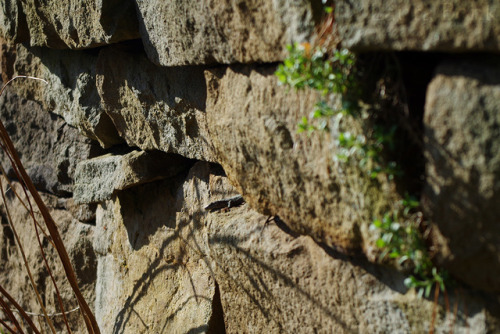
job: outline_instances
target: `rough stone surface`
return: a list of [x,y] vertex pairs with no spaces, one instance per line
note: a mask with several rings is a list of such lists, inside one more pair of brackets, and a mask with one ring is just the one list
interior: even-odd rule
[[[220,288],[227,333],[429,333],[433,309],[433,301],[418,298],[413,290],[407,291],[402,283],[403,279],[399,274],[354,258],[348,258],[320,247],[308,236],[294,237],[273,222],[265,224],[267,217],[257,213],[245,205],[229,212],[208,214],[207,223],[208,242],[216,280]],[[454,317],[452,312],[447,312],[444,300],[439,301],[435,326],[435,333],[447,333],[452,327],[455,333],[487,333],[495,324],[490,308],[483,307],[474,295],[463,295],[458,299],[456,295],[450,294],[450,305],[458,304],[458,319],[451,325]],[[497,309],[495,317],[500,317]]]
[[271,215],[277,214],[288,223],[294,231],[312,236],[318,241],[347,252],[363,247],[368,255],[373,250],[368,242],[371,234],[368,227],[374,217],[382,215],[397,195],[384,180],[370,180],[366,173],[352,166],[336,161],[336,144],[333,130],[329,133],[316,132],[309,136],[297,133],[297,125],[300,119],[312,111],[319,96],[311,92],[297,92],[278,86],[273,66],[248,67],[237,66],[224,69],[206,71],[207,83],[207,117],[217,158],[229,177],[250,204],[260,212]]
[[95,84],[95,67],[98,56],[88,51],[78,52],[53,50],[42,48],[28,48],[21,44],[17,44],[13,63],[7,63],[5,66],[7,70],[11,70],[13,74],[34,76],[46,80],[48,85],[38,80],[16,79],[13,83],[19,95],[25,98],[33,99],[41,103],[46,110],[62,116],[68,124],[78,128],[86,136],[99,142],[105,148],[122,142],[117,133],[111,121],[102,108]]
[[206,0],[193,2],[179,1],[147,1],[137,0],[140,32],[149,58],[156,64],[167,66],[174,66],[192,64],[270,62],[282,60],[286,55],[286,45],[295,42],[301,42],[310,38],[314,29],[313,13],[320,8],[320,3],[303,0],[275,0],[271,1],[257,0],[240,0],[236,1],[224,0]]
[[350,49],[363,51],[372,50],[414,50],[458,52],[470,50],[479,51],[500,51],[500,2],[484,0],[477,1],[443,0],[430,1],[424,0],[411,1],[397,0],[363,0],[357,1],[347,0],[335,1],[335,16],[342,45]]
[[177,153],[190,158],[212,161],[214,160],[210,143],[210,138],[206,125],[205,103],[206,97],[206,90],[202,67],[169,68],[161,68],[152,64],[143,53],[128,52],[118,48],[109,48],[102,51],[99,55],[97,74],[97,86],[106,111],[112,120],[117,130],[130,146],[137,146],[146,150],[157,149],[167,152]]
[[[96,314],[102,333],[221,333],[220,328],[223,324],[222,313],[216,299],[216,285],[211,273],[207,256],[208,251],[203,233],[205,212],[202,207],[210,200],[210,175],[212,168],[208,163],[196,163],[185,176],[139,186],[119,193],[111,200],[99,205],[97,213],[97,234],[93,247],[99,255],[98,276],[96,291]],[[212,188],[214,194],[224,195],[226,190],[221,186]]]
[[[69,126],[62,118],[43,110],[40,104],[16,96],[13,89],[8,88],[0,98],[0,117],[10,136],[25,168],[38,190],[52,193],[62,196],[69,196],[73,191],[73,177],[75,172],[76,164],[80,161],[90,158],[96,149],[89,139],[80,136],[78,130]],[[10,161],[4,153],[0,150],[0,162],[10,178],[16,177]]]
[[27,27],[25,19],[23,13],[20,1],[16,0],[5,0],[0,2],[0,36],[2,36],[8,40],[14,42],[25,42],[29,40],[29,36]]
[[111,198],[115,191],[122,190],[141,184],[150,182],[164,178],[171,177],[175,175],[188,166],[189,160],[185,159],[180,156],[168,154],[161,152],[132,151],[132,152],[121,155],[108,154],[80,162],[76,167],[75,178],[74,198],[77,203],[91,203],[100,202]]
[[425,111],[425,123],[427,170],[427,185],[425,192],[427,211],[437,229],[439,249],[444,263],[452,273],[469,284],[484,290],[500,292],[500,225],[498,221],[500,214],[500,78],[500,62],[493,58],[445,62],[438,68],[435,76],[428,88]]
[[22,42],[29,40],[32,46],[45,46],[60,49],[78,49],[94,47],[139,37],[138,24],[133,0],[120,1],[116,0],[73,0],[67,1],[63,4],[57,0],[41,1],[33,0],[24,1],[14,0],[7,0],[0,3],[0,31],[7,39]]
[[[95,297],[95,289],[97,262],[92,246],[94,227],[77,221],[66,208],[70,205],[66,199],[62,199],[46,194],[42,194],[42,198],[48,207],[51,214],[56,222],[63,241],[75,271],[79,286],[90,307]],[[1,272],[9,275],[0,275],[0,283],[21,305],[25,310],[39,314],[42,313],[30,284],[27,273],[15,243],[14,233],[9,225],[4,202],[0,204],[1,223],[0,232],[0,246]],[[49,313],[59,313],[60,309],[57,302],[55,290],[44,266],[35,234],[32,219],[11,190],[7,192],[7,203],[14,226],[21,240],[32,274]],[[68,282],[56,251],[49,243],[47,238],[41,235],[41,239],[49,263],[61,294],[66,312],[79,306]],[[86,333],[84,322],[79,312],[70,312],[69,318],[74,333]],[[66,332],[62,316],[55,316],[53,320],[57,329],[61,332]],[[18,183],[12,183],[18,194],[22,194],[22,190]],[[37,220],[43,224],[43,219],[37,214]],[[3,185],[5,190],[6,183],[2,176]],[[43,332],[48,332],[48,326]]]

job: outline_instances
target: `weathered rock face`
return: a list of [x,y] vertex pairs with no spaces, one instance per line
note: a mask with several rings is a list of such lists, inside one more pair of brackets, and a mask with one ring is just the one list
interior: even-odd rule
[[425,192],[427,199],[427,211],[438,229],[440,253],[446,266],[450,271],[468,283],[483,290],[500,292],[500,226],[498,222],[500,215],[500,138],[500,61],[492,58],[479,61],[472,59],[468,61],[450,61],[438,67],[436,74],[428,89],[425,114],[426,156],[428,160],[427,169],[427,186]]
[[[296,232],[312,235],[317,241],[324,242],[330,246],[347,252],[362,247],[369,248],[367,228],[372,218],[388,207],[390,201],[395,201],[394,192],[389,192],[389,185],[372,180],[354,167],[350,170],[336,160],[335,133],[315,133],[309,137],[297,133],[297,124],[302,116],[309,114],[319,96],[311,92],[290,92],[287,88],[278,86],[273,67],[231,67],[206,72],[208,92],[207,97],[207,117],[216,155],[230,179],[253,207],[268,215],[278,214]],[[362,202],[355,195],[358,191],[366,195]]]
[[99,256],[96,309],[96,315],[103,333],[156,333],[164,331],[171,333],[217,333],[217,329],[224,326],[222,316],[215,300],[216,288],[207,256],[206,238],[203,233],[204,223],[204,207],[210,199],[210,192],[225,194],[224,186],[215,184],[211,188],[210,178],[211,166],[206,163],[198,163],[183,177],[147,184],[118,193],[114,198],[99,205],[97,216],[97,235],[93,246]]
[[232,1],[206,0],[193,2],[177,1],[147,1],[137,0],[139,14],[140,30],[148,57],[156,64],[166,66],[175,66],[191,64],[273,62],[281,60],[285,57],[286,45],[295,42],[301,42],[310,38],[314,29],[314,10],[320,10],[319,2],[302,0],[286,1],[280,0],[266,1],[244,0]]
[[37,80],[21,79],[14,81],[14,85],[21,96],[39,101],[46,110],[62,116],[68,124],[78,128],[85,135],[100,142],[103,147],[108,147],[122,142],[117,133],[111,121],[100,105],[100,100],[95,83],[95,65],[98,57],[92,53],[77,53],[70,51],[60,51],[41,48],[28,48],[18,43],[14,57],[12,55],[13,63],[5,64],[6,70],[12,69],[12,73],[16,75],[30,75],[46,80],[47,84]]
[[77,203],[95,203],[110,199],[115,191],[122,190],[142,184],[169,177],[173,177],[189,165],[189,160],[179,156],[157,152],[134,151],[121,155],[117,155],[109,154],[84,161],[78,164],[75,175],[75,181],[74,198]]
[[[68,209],[72,206],[72,200],[58,198],[51,195],[42,194],[43,199],[57,224],[70,259],[74,267],[76,276],[80,289],[87,300],[93,300],[95,296],[95,289],[97,262],[92,246],[94,227],[80,222],[73,217]],[[25,310],[38,314],[42,313],[28,278],[22,259],[15,242],[14,234],[8,223],[5,207],[5,203],[1,202],[0,211],[3,225],[0,229],[0,255],[2,264],[1,270],[9,275],[0,275],[0,283],[21,305]],[[7,204],[13,224],[20,238],[35,282],[44,302],[48,313],[59,313],[60,309],[56,297],[56,293],[42,260],[38,243],[35,234],[32,220],[29,214],[14,195],[13,191],[7,191]],[[56,251],[49,243],[47,239],[42,233],[40,237],[53,274],[58,286],[66,312],[74,309],[79,305],[68,282]],[[83,320],[78,311],[72,311],[67,315],[74,333],[85,333],[85,326]],[[65,329],[62,316],[57,316],[52,318],[56,328]],[[18,194],[22,194],[22,190],[19,184],[13,183],[14,188]],[[5,190],[7,185],[3,177],[2,181]],[[37,219],[41,222],[43,221],[40,216],[36,215]],[[49,331],[48,326],[44,331]]]
[[21,2],[16,0],[7,0],[0,2],[0,34],[10,41],[15,42],[25,42],[29,40],[28,30],[26,24],[21,5]]
[[148,61],[144,54],[127,52],[116,48],[108,48],[99,54],[97,74],[97,86],[106,111],[112,120],[117,130],[130,146],[137,146],[145,150],[157,149],[167,152],[177,153],[187,157],[202,160],[214,161],[209,135],[206,125],[206,115],[205,111],[206,89],[202,67],[176,68],[158,68]]
[[[350,259],[336,253],[329,253],[307,236],[294,237],[281,229],[273,222],[264,225],[267,217],[257,213],[246,205],[226,213],[209,214],[207,228],[208,240],[215,278],[220,288],[227,333],[397,333],[424,333],[429,332],[433,309],[432,301],[418,298],[414,292],[406,290],[398,274],[360,260]],[[474,301],[474,295],[460,296],[451,296],[449,304],[458,306],[458,317],[453,326],[455,333],[468,332],[483,333],[496,324],[490,317],[490,311]],[[454,315],[439,305],[438,315],[435,325],[436,332],[448,332]]]
[[426,50],[454,52],[471,50],[480,51],[493,51],[498,52],[500,48],[500,3],[486,0],[476,1],[445,0],[429,1],[424,0],[408,1],[392,0],[388,1],[376,0],[366,0],[358,1],[342,0],[335,2],[335,18],[338,24],[338,30],[344,47],[360,50]]
[[[80,136],[78,131],[70,126],[57,116],[43,110],[38,103],[20,98],[14,94],[13,89],[7,89],[0,98],[0,116],[29,175],[39,190],[53,193],[62,196],[69,196],[73,191],[73,177],[77,162],[90,158],[96,149],[95,144],[91,143],[90,139]],[[2,166],[10,178],[17,178],[6,155],[1,150],[0,154]]]
[[[384,58],[388,62],[400,60],[381,78],[366,78],[377,88],[365,93],[388,97],[379,104],[363,100],[361,118],[374,110],[381,111],[375,122],[389,121],[394,108],[402,111],[395,118],[403,117],[409,126],[398,130],[398,138],[412,138],[415,146],[403,153],[405,143],[395,145],[399,161],[415,153],[416,158],[403,162],[405,177],[391,182],[382,175],[373,180],[357,161],[342,162],[338,155],[340,127],[352,133],[372,132],[369,123],[338,115],[328,120],[330,132],[297,133],[297,123],[311,112],[321,96],[309,90],[295,91],[277,84],[276,62],[284,59],[288,42],[313,41],[313,24],[323,7],[320,0],[209,0],[195,1],[93,0],[74,1],[5,0],[0,2],[0,30],[2,41],[0,63],[4,83],[18,73],[48,80],[17,80],[0,100],[0,114],[39,190],[65,198],[42,194],[60,227],[85,294],[93,305],[102,333],[350,333],[422,332],[497,333],[500,327],[500,231],[498,227],[499,178],[499,69],[498,54],[500,5],[491,1],[335,1],[336,20],[343,47],[379,51],[416,50]],[[433,228],[424,243],[435,260],[451,272],[459,288],[449,286],[436,305],[403,287],[404,274],[377,264],[382,250],[374,247],[375,233],[367,228],[373,220],[402,207],[399,203],[408,188],[422,199],[424,213],[412,216],[424,231],[428,221]],[[9,226],[0,227],[0,283],[13,290],[27,310],[38,312],[24,273],[15,271],[20,267]],[[49,311],[55,310],[54,293],[41,266],[26,214],[9,189],[7,201],[15,207],[13,214],[20,225],[37,281],[46,298]],[[377,53],[358,57],[363,74],[372,75],[367,59],[386,57]],[[231,208],[227,199],[241,193],[247,204]],[[73,309],[74,298],[64,289],[65,304]],[[224,203],[220,211],[207,212],[206,205]],[[56,281],[66,282],[61,269],[55,266]],[[72,327],[84,328],[75,311]],[[340,96],[327,96],[331,103],[341,105]],[[435,64],[443,62],[430,84]],[[423,126],[427,142],[419,147]],[[474,52],[473,58],[459,52]],[[77,130],[88,139],[76,137]]]
[[21,42],[29,40],[31,46],[45,46],[60,49],[80,49],[94,47],[139,37],[137,20],[133,0],[124,1],[108,0],[101,1],[91,0],[75,0],[67,1],[63,4],[58,0],[41,2],[34,0],[23,1],[13,0],[7,0],[0,3],[0,31],[10,40]]

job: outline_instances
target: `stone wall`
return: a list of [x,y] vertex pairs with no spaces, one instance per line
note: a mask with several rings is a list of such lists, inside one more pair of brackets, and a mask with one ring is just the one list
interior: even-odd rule
[[[287,54],[288,43],[312,41],[322,12],[321,0],[251,0],[151,1],[77,0],[59,1],[9,0],[0,2],[1,66],[3,83],[17,74],[44,78],[47,82],[16,79],[0,98],[0,116],[14,142],[28,172],[57,220],[81,285],[103,333],[422,333],[434,328],[437,333],[500,333],[500,39],[500,5],[490,1],[334,1],[337,32],[344,45],[367,59],[380,57],[393,60],[400,72],[400,87],[407,98],[407,115],[423,145],[397,144],[403,158],[408,156],[406,172],[420,194],[425,218],[433,228],[427,240],[435,262],[449,271],[455,283],[437,302],[419,297],[402,283],[406,273],[378,263],[379,253],[369,223],[404,196],[397,182],[381,177],[374,182],[355,166],[341,166],[336,158],[336,132],[297,133],[297,122],[312,110],[320,95],[312,91],[296,91],[278,84],[274,71]],[[25,277],[3,205],[0,235],[1,284],[10,290],[28,311],[39,312]],[[25,210],[10,193],[6,201],[15,209],[13,217],[29,247],[29,258],[50,312],[57,312],[55,297],[37,253]],[[242,194],[245,204],[228,209],[208,211],[206,205]],[[62,296],[69,309],[77,306],[66,287]],[[0,159],[8,177],[16,181],[6,156]],[[75,313],[71,319],[75,332],[86,331]],[[62,268],[55,267],[56,276],[64,282]],[[63,332],[61,318],[55,322]]]

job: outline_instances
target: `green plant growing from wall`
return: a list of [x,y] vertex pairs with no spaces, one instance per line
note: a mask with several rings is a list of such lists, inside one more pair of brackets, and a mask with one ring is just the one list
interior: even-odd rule
[[[308,88],[318,91],[321,97],[308,117],[303,116],[298,125],[298,132],[306,132],[310,134],[316,131],[330,131],[329,122],[333,119],[340,125],[343,118],[363,120],[376,118],[362,107],[362,91],[361,82],[363,73],[357,63],[357,56],[345,49],[336,50],[320,45],[313,46],[308,43],[288,45],[289,56],[278,67],[275,73],[281,83],[299,90]],[[380,261],[391,259],[411,273],[405,281],[406,286],[416,289],[420,296],[424,295],[428,298],[433,286],[439,287],[444,292],[448,274],[433,265],[421,231],[422,223],[421,215],[418,211],[419,203],[414,199],[407,197],[395,205],[393,210],[374,220],[370,227],[373,232],[379,235],[376,244],[382,251]],[[340,162],[345,163],[354,160],[372,179],[376,179],[382,173],[390,180],[403,174],[396,162],[388,160],[384,153],[395,150],[394,139],[397,129],[397,124],[378,124],[374,121],[371,126],[365,128],[363,133],[354,133],[338,127],[336,132],[337,152],[336,157]],[[332,13],[331,8],[327,8],[327,13]]]
[[391,212],[386,213],[383,218],[374,220],[369,228],[380,235],[375,244],[383,250],[380,256],[381,261],[387,258],[395,260],[399,266],[410,269],[411,273],[405,280],[405,285],[410,288],[415,288],[421,296],[429,297],[431,290],[434,286],[438,286],[443,292],[445,289],[445,283],[449,280],[447,272],[434,266],[423,238],[420,229],[422,222],[422,214],[418,212],[419,202],[412,197],[406,196],[407,197],[399,202],[396,209]]

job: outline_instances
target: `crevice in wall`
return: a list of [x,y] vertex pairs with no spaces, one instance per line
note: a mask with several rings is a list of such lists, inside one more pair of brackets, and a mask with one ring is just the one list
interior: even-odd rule
[[423,120],[427,87],[433,77],[435,68],[444,57],[441,53],[406,52],[376,53],[367,53],[358,55],[363,77],[363,101],[374,107],[369,126],[380,126],[388,133],[393,126],[397,127],[391,144],[392,148],[386,149],[383,153],[386,163],[394,161],[402,173],[395,178],[397,190],[403,196],[409,194],[419,196],[423,186],[425,167],[423,136]]
[[398,184],[400,193],[404,196],[405,192],[420,195],[425,177],[425,166],[423,132],[423,121],[426,97],[427,87],[433,77],[434,71],[436,67],[444,55],[437,53],[407,52],[397,52],[394,56],[398,68],[400,81],[402,85],[399,91],[402,105],[399,120],[400,123],[395,142],[397,155],[394,157],[403,170],[403,174],[401,180]]
[[208,323],[208,327],[207,334],[225,334],[226,332],[225,328],[224,313],[222,305],[219,285],[215,281],[215,291],[212,304],[212,315]]

